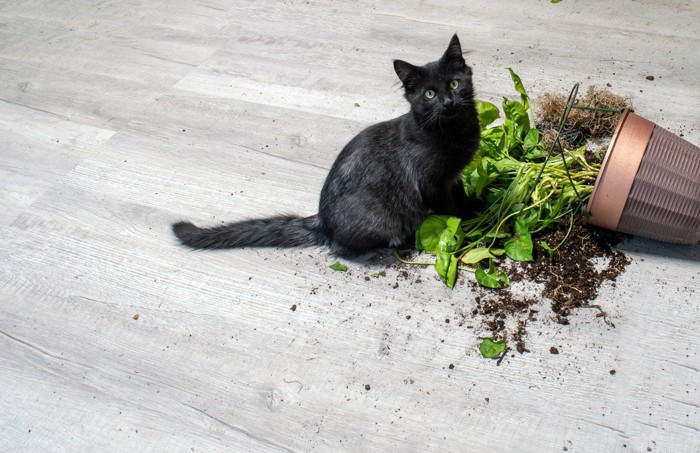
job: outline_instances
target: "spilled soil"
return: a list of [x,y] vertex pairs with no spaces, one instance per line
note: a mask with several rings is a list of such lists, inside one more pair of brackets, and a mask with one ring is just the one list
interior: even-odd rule
[[[535,243],[543,241],[553,248],[564,241],[551,257],[540,249],[533,262],[513,262],[506,270],[512,284],[525,281],[536,283],[542,288],[540,294],[551,303],[551,313],[547,315],[556,322],[565,325],[569,323],[569,317],[577,313],[576,309],[589,308],[596,310],[596,316],[614,328],[603,307],[595,304],[601,286],[606,282],[614,282],[630,262],[629,257],[614,248],[625,236],[621,234],[587,226],[581,216],[574,221],[569,232],[569,224],[563,224],[545,233],[533,238]],[[519,353],[529,352],[527,345],[528,326],[538,321],[540,317],[538,306],[542,298],[524,297],[516,294],[509,289],[491,290],[471,283],[472,288],[480,294],[476,297],[476,306],[469,315],[476,320],[497,340],[504,340]],[[550,353],[558,354],[555,347]]]

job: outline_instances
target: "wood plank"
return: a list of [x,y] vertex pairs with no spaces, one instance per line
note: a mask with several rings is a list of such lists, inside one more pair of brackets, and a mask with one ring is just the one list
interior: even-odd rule
[[9,224],[25,209],[75,166],[79,162],[112,136],[114,131],[72,122],[68,118],[0,100],[0,140],[6,149],[0,161],[0,177],[3,181],[0,191],[0,225]]

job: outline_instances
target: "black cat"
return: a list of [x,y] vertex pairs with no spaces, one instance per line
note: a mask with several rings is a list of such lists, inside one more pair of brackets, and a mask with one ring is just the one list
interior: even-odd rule
[[325,245],[335,254],[346,257],[355,256],[374,248],[409,246],[414,244],[415,231],[430,212],[466,217],[471,213],[470,200],[466,197],[460,171],[469,163],[478,147],[480,136],[478,119],[473,100],[472,71],[464,61],[459,40],[455,33],[444,55],[437,61],[418,67],[400,60],[394,60],[394,68],[403,85],[411,111],[397,118],[371,126],[361,132],[346,145],[335,161],[327,177],[320,196],[319,213],[306,218],[288,215],[237,222],[209,228],[200,228],[188,222],[179,222],[172,226],[175,234],[183,244],[195,248],[207,249],[274,246],[285,247]]

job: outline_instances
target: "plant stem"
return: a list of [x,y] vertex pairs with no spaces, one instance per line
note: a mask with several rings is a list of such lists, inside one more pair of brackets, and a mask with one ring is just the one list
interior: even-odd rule
[[394,254],[393,252],[394,257],[400,261],[405,264],[416,265],[425,266],[429,266],[435,264],[432,262],[416,262],[403,259],[398,253],[398,251],[394,250]]

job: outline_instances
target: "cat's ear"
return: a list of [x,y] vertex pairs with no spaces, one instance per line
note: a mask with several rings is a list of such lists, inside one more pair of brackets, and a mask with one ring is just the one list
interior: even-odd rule
[[456,63],[460,65],[464,65],[466,64],[464,60],[461,45],[458,37],[456,32],[451,39],[447,49],[440,60],[446,63]]
[[413,82],[417,74],[417,67],[411,64],[401,60],[394,60],[393,64],[395,71],[402,83],[405,88],[409,89],[413,87]]

